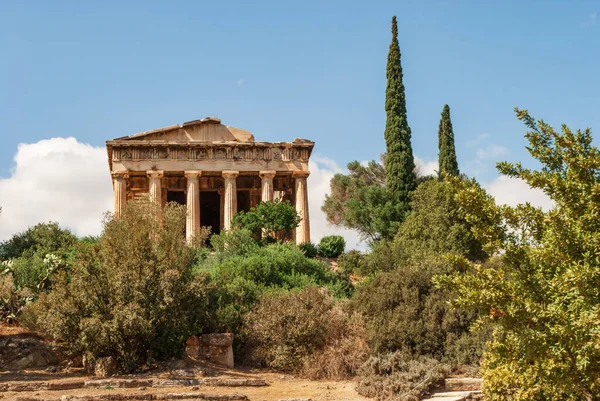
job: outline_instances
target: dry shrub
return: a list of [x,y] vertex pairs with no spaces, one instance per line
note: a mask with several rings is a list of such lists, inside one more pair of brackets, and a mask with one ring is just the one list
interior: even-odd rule
[[416,401],[421,399],[444,378],[450,373],[450,367],[434,359],[422,356],[412,358],[400,352],[396,352],[372,357],[364,364],[359,373],[359,382],[356,389],[358,393],[364,396],[381,400]]
[[288,372],[299,373],[314,378],[344,378],[355,375],[358,368],[367,358],[368,349],[364,326],[359,315],[349,316],[340,305],[337,305],[327,289],[311,286],[298,291],[269,292],[262,295],[256,306],[245,318],[245,333],[247,340],[245,348],[248,362]]
[[356,313],[349,316],[341,308],[337,307],[331,312],[340,314],[338,322],[341,324],[335,325],[336,331],[328,334],[323,348],[313,353],[305,359],[302,374],[312,379],[334,379],[338,380],[350,378],[356,376],[359,369],[369,356],[369,348],[367,342],[366,330],[362,316]]

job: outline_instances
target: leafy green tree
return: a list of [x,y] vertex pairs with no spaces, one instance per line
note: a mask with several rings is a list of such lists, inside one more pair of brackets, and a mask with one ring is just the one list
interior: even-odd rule
[[298,226],[301,220],[300,216],[290,202],[276,200],[269,202],[262,202],[252,208],[247,212],[241,211],[234,216],[232,222],[233,226],[239,229],[245,229],[251,231],[256,237],[261,239],[266,242],[271,242],[275,241],[277,232],[284,232],[289,233]]
[[439,174],[442,176],[446,175],[451,176],[459,176],[460,174],[457,161],[454,136],[450,114],[450,107],[446,104],[443,109],[439,126],[438,137],[438,144],[439,152],[438,156]]
[[459,343],[465,343],[475,313],[453,309],[447,304],[452,295],[451,291],[436,289],[432,281],[433,276],[453,273],[453,266],[446,260],[445,255],[459,255],[474,259],[482,259],[486,257],[479,243],[470,231],[470,225],[454,198],[456,193],[454,184],[446,181],[430,180],[419,185],[412,195],[412,212],[402,224],[393,242],[382,242],[361,260],[361,269],[368,273],[379,273],[369,282],[358,288],[354,301],[357,307],[365,316],[370,345],[375,352],[391,352],[399,350],[411,355],[426,355],[439,359],[447,359],[457,363],[477,364],[482,347],[472,352],[464,352]]
[[52,222],[47,223],[41,223],[27,229],[26,231],[13,235],[10,239],[0,243],[0,260],[7,260],[21,257],[25,254],[40,253],[50,253],[55,252],[61,249],[67,249],[77,242],[77,237],[68,230],[59,228],[58,223]]
[[407,119],[405,92],[401,62],[401,56],[397,37],[398,33],[396,17],[392,17],[392,41],[389,48],[386,77],[387,81],[385,106],[386,114],[386,121],[385,136],[387,151],[385,159],[386,185],[392,194],[395,201],[400,204],[405,210],[409,210],[410,195],[417,185],[417,179],[414,171],[415,166],[411,142],[411,132]]
[[349,175],[336,174],[331,181],[331,194],[326,196],[322,209],[325,213],[328,222],[357,230],[362,238],[374,242],[384,239],[391,239],[397,231],[404,214],[403,206],[396,202],[390,191],[385,186],[385,171],[383,166],[372,160],[367,166],[361,165],[357,160],[348,164]]
[[501,254],[501,263],[479,264],[460,257],[455,260],[458,269],[467,273],[438,278],[439,285],[451,287],[457,294],[456,305],[481,309],[480,324],[494,321],[497,326],[483,364],[484,389],[486,400],[600,400],[600,338],[598,330],[600,315],[600,218],[600,152],[592,143],[591,129],[574,132],[564,125],[560,133],[544,122],[535,120],[525,111],[516,109],[517,116],[527,126],[528,152],[543,165],[540,170],[531,170],[518,163],[498,163],[498,170],[507,176],[525,180],[531,187],[543,190],[554,202],[554,209],[545,212],[528,204],[512,207],[496,205],[493,198],[474,182],[456,181],[460,188],[457,200],[464,210],[477,238],[484,242],[487,252]]
[[398,265],[405,263],[412,259],[418,259],[430,256],[449,254],[461,255],[473,260],[483,260],[488,256],[483,252],[481,243],[475,239],[471,231],[471,226],[455,200],[456,186],[452,183],[434,180],[430,180],[421,184],[414,192],[412,198],[412,212],[401,225],[393,245],[395,260]]

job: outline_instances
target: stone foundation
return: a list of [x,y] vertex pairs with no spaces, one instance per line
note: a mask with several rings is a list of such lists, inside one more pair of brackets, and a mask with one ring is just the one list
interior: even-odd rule
[[229,333],[216,333],[201,335],[200,337],[193,335],[186,341],[186,356],[192,359],[200,359],[210,361],[219,365],[230,368],[234,368],[234,359],[232,346],[234,338],[233,334]]

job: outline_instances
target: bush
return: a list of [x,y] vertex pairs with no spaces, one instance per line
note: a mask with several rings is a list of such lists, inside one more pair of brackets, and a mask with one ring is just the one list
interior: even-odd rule
[[390,352],[401,350],[407,355],[425,355],[441,360],[446,356],[447,349],[457,339],[467,332],[476,314],[453,309],[448,303],[451,294],[447,291],[436,289],[431,280],[433,275],[447,273],[451,267],[445,259],[432,257],[419,262],[415,262],[393,271],[380,273],[371,280],[358,287],[352,302],[357,311],[363,313],[366,321],[369,343],[374,353]]
[[300,243],[299,248],[303,251],[304,255],[310,258],[314,258],[316,257],[318,253],[318,249],[316,245],[314,243],[310,242],[305,242],[301,244]]
[[354,273],[363,274],[364,268],[364,258],[361,252],[357,250],[351,250],[351,251],[344,253],[339,257],[337,262],[339,267],[343,269],[346,273]]
[[302,288],[309,286],[326,286],[335,297],[345,298],[353,294],[353,288],[348,278],[329,269],[323,261],[307,258],[295,244],[274,244],[262,247],[257,246],[255,242],[251,243],[251,233],[242,234],[234,230],[227,234],[237,239],[244,238],[237,243],[246,244],[236,248],[229,248],[226,252],[216,251],[214,255],[200,261],[194,272],[210,276],[216,288],[212,295],[211,302],[214,311],[209,327],[211,331],[227,331],[236,333],[236,347],[244,344],[243,336],[239,334],[243,316],[252,309],[260,296],[267,290]]
[[165,206],[162,224],[157,221],[155,204],[145,199],[127,203],[121,215],[105,221],[103,235],[89,253],[81,253],[69,276],[61,273],[51,293],[41,295],[39,300],[30,305],[25,312],[28,325],[61,344],[72,353],[86,353],[95,358],[113,355],[121,371],[133,371],[153,361],[180,355],[189,334],[202,332],[207,321],[209,284],[204,275],[192,276],[192,269],[195,253],[194,249],[185,245],[182,236],[186,218],[186,208],[172,204]]
[[330,235],[322,238],[319,244],[318,251],[319,255],[324,257],[331,258],[335,258],[342,254],[344,251],[346,243],[342,236],[334,235]]
[[[330,325],[324,347],[306,358],[305,359],[302,374],[314,380],[319,379],[330,379],[339,380],[352,378],[356,376],[360,368],[369,356],[369,350],[363,317],[358,313],[349,314],[337,305],[332,312],[336,312],[342,316],[338,319],[344,323],[340,326]],[[339,320],[337,319],[332,319],[332,323]]]
[[335,305],[334,300],[326,289],[313,286],[299,290],[289,291],[269,291],[262,296],[254,309],[244,319],[244,330],[247,336],[246,353],[249,362],[283,371],[301,373],[314,378],[344,378],[354,375],[359,366],[366,360],[368,349],[364,335],[364,328],[359,316],[349,317],[340,307]]
[[359,382],[356,388],[357,392],[364,396],[381,400],[417,401],[423,398],[443,379],[450,373],[450,367],[436,360],[422,356],[413,358],[398,351],[393,353],[372,357],[364,364],[359,373]]

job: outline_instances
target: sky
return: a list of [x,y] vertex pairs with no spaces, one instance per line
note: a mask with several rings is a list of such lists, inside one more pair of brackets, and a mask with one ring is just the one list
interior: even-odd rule
[[[337,231],[327,225],[318,209],[334,173],[343,172],[348,161],[377,159],[385,150],[385,74],[392,16],[397,15],[409,121],[414,152],[423,174],[436,169],[438,124],[444,103],[450,105],[460,171],[478,179],[501,202],[513,204],[527,199],[546,207],[549,201],[525,185],[498,175],[494,167],[497,160],[523,161],[526,166],[535,166],[525,149],[524,126],[515,118],[514,107],[524,108],[558,128],[564,122],[572,128],[600,127],[600,20],[600,2],[522,1],[487,2],[471,1],[442,2],[426,1],[308,1],[298,2],[264,1],[27,1],[0,1],[0,146],[0,241],[38,221],[55,219],[80,234],[98,233],[102,211],[110,210],[112,193],[104,145],[106,140],[210,116],[220,117],[224,124],[249,130],[261,141],[289,141],[300,137],[316,141],[309,182],[313,237]],[[355,234],[346,232],[352,245],[358,241]]]

